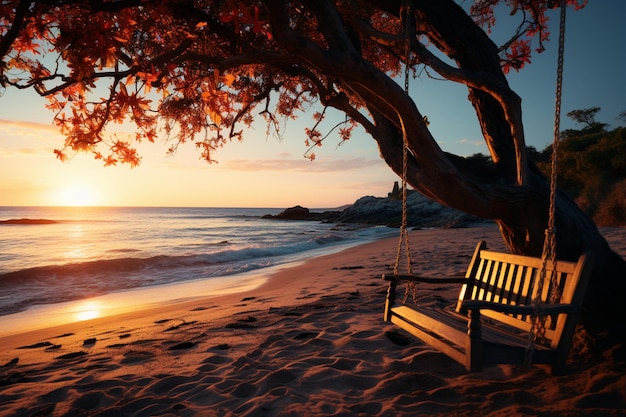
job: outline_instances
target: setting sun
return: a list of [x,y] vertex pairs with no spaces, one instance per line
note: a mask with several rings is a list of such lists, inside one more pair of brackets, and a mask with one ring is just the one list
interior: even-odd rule
[[99,197],[94,189],[82,184],[73,184],[66,187],[59,192],[57,199],[57,204],[64,206],[89,206],[98,205]]

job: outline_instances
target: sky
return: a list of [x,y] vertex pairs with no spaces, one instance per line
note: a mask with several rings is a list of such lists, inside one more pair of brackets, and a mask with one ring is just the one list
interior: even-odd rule
[[[45,108],[46,101],[31,91],[8,90],[0,98],[0,206],[96,205],[105,206],[261,207],[266,208],[283,208],[299,205],[312,208],[333,208],[348,204],[365,195],[385,196],[399,178],[383,163],[373,139],[361,131],[341,145],[338,136],[329,136],[323,147],[315,149],[316,159],[312,162],[303,156],[306,151],[304,128],[313,126],[312,112],[307,113],[283,126],[282,139],[267,135],[263,122],[244,133],[244,142],[231,142],[215,154],[216,164],[205,163],[192,145],[181,147],[174,157],[165,155],[168,145],[162,136],[157,144],[140,144],[141,166],[132,169],[125,165],[106,168],[88,154],[78,154],[65,164],[54,157],[53,149],[61,148],[64,140],[52,123],[53,114]],[[565,115],[572,110],[600,106],[596,120],[614,127],[626,124],[616,118],[626,107],[626,82],[623,76],[626,28],[622,21],[626,13],[626,0],[591,0],[585,9],[575,12],[570,7],[567,21],[561,130],[581,127]],[[423,73],[419,78],[410,80],[412,96],[423,114],[429,118],[431,131],[444,150],[465,156],[480,152],[488,154],[464,86],[432,79]],[[552,36],[545,53],[534,55],[532,64],[508,76],[512,88],[521,96],[527,144],[541,150],[552,142],[558,30],[556,13],[552,19]],[[506,24],[507,15],[498,17]]]

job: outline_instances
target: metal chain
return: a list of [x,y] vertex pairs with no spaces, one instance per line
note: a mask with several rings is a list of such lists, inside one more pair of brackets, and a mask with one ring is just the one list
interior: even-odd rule
[[[408,161],[408,139],[405,124],[400,116],[403,137],[402,172],[402,187],[401,191],[402,195],[402,212],[399,241],[398,243],[396,261],[394,269],[394,275],[399,276],[400,263],[402,256],[402,249],[405,248],[406,268],[408,275],[412,275],[412,264],[410,252],[408,229],[407,208],[407,183]],[[410,36],[411,30],[411,21],[410,17],[411,13],[411,5],[410,0],[408,0],[403,7],[405,14],[405,31],[404,54],[405,58],[404,89],[406,94],[409,95],[409,78],[410,74],[411,42]],[[408,281],[403,301],[405,304],[411,293],[414,302],[416,302],[417,296],[415,282]],[[402,17],[402,9],[400,14]]]
[[535,341],[545,341],[546,325],[546,315],[541,307],[543,288],[547,273],[548,258],[553,266],[550,272],[550,287],[546,302],[559,302],[561,295],[557,284],[556,267],[557,260],[556,253],[556,229],[555,225],[557,170],[557,163],[560,129],[562,88],[565,38],[566,8],[566,0],[560,0],[560,22],[556,90],[552,157],[550,183],[549,209],[548,224],[545,234],[542,256],[542,266],[538,278],[538,285],[533,302],[534,314],[531,321],[528,344],[525,354],[525,365],[531,365]]

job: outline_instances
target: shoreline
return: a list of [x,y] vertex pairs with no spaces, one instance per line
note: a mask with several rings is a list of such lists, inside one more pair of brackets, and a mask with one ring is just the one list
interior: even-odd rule
[[[383,245],[388,246],[390,242],[397,242],[397,237],[389,237],[349,246],[333,253],[318,255],[304,260],[294,261],[232,276],[220,277],[216,279],[239,284],[244,277],[244,289],[232,291],[222,287],[213,293],[199,294],[190,294],[188,290],[196,285],[215,280],[215,278],[170,283],[159,286],[131,289],[86,299],[34,307],[36,308],[6,316],[0,316],[0,320],[18,315],[31,316],[16,320],[16,322],[30,322],[50,310],[56,310],[60,304],[63,311],[65,305],[72,307],[90,301],[111,298],[121,294],[144,293],[155,293],[177,287],[184,287],[183,295],[172,298],[172,294],[157,298],[150,297],[149,302],[133,306],[126,305],[118,312],[84,320],[74,320],[43,327],[29,328],[25,331],[16,330],[9,333],[4,327],[0,332],[0,344],[4,344],[8,340],[38,337],[41,333],[48,333],[58,329],[63,333],[78,328],[90,328],[103,325],[109,325],[118,321],[136,320],[146,316],[168,312],[176,313],[208,303],[222,306],[213,308],[222,312],[216,314],[223,315],[233,314],[231,310],[239,306],[242,299],[254,297],[259,293],[283,291],[287,288],[298,287],[302,284],[291,279],[292,275],[302,275],[301,270],[308,270],[311,265],[319,260],[323,262],[327,257],[331,263],[335,257],[341,257],[342,253],[371,245]],[[246,280],[257,284],[245,285]],[[62,316],[74,315],[71,311]],[[278,304],[274,299],[270,305]],[[40,307],[43,312],[39,312]]]
[[[386,237],[355,245],[350,245],[346,248],[333,252],[230,276],[218,277],[217,281],[231,282],[242,284],[241,278],[245,277],[244,286],[248,289],[231,291],[219,285],[216,293],[190,294],[189,289],[198,284],[208,283],[210,288],[214,278],[170,283],[161,286],[143,287],[108,294],[94,298],[114,298],[121,293],[148,292],[153,293],[179,286],[185,288],[181,296],[165,295],[134,306],[126,305],[116,313],[112,313],[89,319],[66,322],[9,333],[5,330],[0,330],[0,343],[9,338],[21,338],[29,334],[38,334],[54,328],[84,328],[98,326],[102,323],[113,323],[118,319],[123,320],[152,315],[159,312],[182,310],[191,307],[204,304],[223,304],[215,310],[223,310],[225,315],[229,313],[228,306],[241,306],[240,300],[271,292],[271,305],[298,305],[306,301],[307,297],[292,297],[296,291],[304,291],[305,285],[292,277],[317,275],[315,285],[319,285],[320,277],[332,270],[354,270],[363,269],[369,272],[372,268],[359,265],[336,267],[328,267],[330,265],[361,262],[357,258],[363,254],[363,259],[381,259],[381,272],[392,273],[397,253],[398,237]],[[456,257],[469,259],[478,240],[486,240],[490,250],[506,251],[496,225],[481,225],[476,227],[452,229],[427,229],[410,231],[411,250],[421,254],[412,255],[414,270],[427,275],[431,272],[436,276],[464,275],[467,263],[455,261],[456,269],[443,269],[446,265],[432,265],[421,262],[441,246]],[[626,258],[626,227],[608,227],[600,230],[614,251]],[[6,326],[5,318],[21,314],[28,315],[32,310],[22,312],[0,317],[0,321]],[[76,305],[92,299],[83,299],[60,304]],[[58,303],[36,307],[45,307],[44,314],[48,307],[53,310]],[[442,240],[438,239],[438,234],[446,237]],[[257,283],[245,285],[248,280]],[[283,297],[274,297],[280,291]],[[324,291],[333,291],[330,287]],[[336,290],[345,289],[337,286]],[[33,318],[26,318],[27,323]]]
[[[599,357],[570,359],[568,375],[551,377],[546,366],[534,366],[529,369],[506,365],[491,367],[478,374],[468,374],[462,366],[382,320],[387,285],[380,276],[393,271],[398,239],[389,237],[316,258],[273,274],[264,284],[251,291],[201,299],[0,338],[0,414],[20,416],[137,416],[160,415],[199,416],[385,416],[528,416],[535,415],[580,416],[588,415],[621,416],[626,408],[626,346],[618,346]],[[478,240],[486,240],[490,249],[501,250],[504,246],[496,227],[410,231],[414,272],[426,275],[446,276],[463,274]],[[423,302],[454,303],[460,289],[454,284],[422,292]],[[626,236],[622,227],[605,233],[613,249],[626,256]]]

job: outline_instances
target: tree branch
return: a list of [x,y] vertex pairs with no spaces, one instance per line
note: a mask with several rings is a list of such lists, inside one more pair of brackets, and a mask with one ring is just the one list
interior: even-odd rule
[[511,130],[511,135],[514,141],[516,150],[517,184],[521,186],[527,183],[527,168],[526,150],[523,125],[521,117],[521,98],[509,88],[507,83],[485,71],[477,71],[455,68],[447,64],[437,57],[419,42],[413,42],[412,48],[418,56],[420,61],[434,69],[440,75],[449,80],[461,83],[467,86],[487,93],[501,104],[505,116]]
[[279,89],[282,83],[277,84],[270,82],[263,91],[259,94],[255,96],[238,111],[235,117],[231,126],[229,137],[238,136],[234,132],[235,126],[242,117],[250,111],[254,104],[259,103],[264,100],[268,100],[271,92]]
[[342,30],[345,26],[343,21],[336,8],[329,0],[302,0],[303,4],[314,13],[317,19],[319,30],[323,33],[331,51],[336,51],[340,53],[357,53],[352,42],[345,30]]
[[[15,12],[15,16],[11,28],[7,32],[2,38],[0,42],[0,61],[2,61],[5,56],[9,51],[12,47],[13,43],[18,36],[27,13],[30,5],[32,1],[25,0],[21,0],[16,8]],[[0,67],[0,72],[2,69]]]

